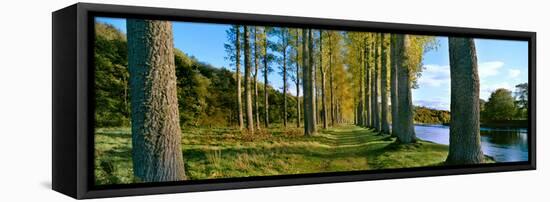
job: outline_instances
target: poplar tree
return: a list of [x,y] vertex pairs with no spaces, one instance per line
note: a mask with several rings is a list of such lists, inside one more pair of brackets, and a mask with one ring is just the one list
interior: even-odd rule
[[251,64],[250,55],[250,41],[249,30],[248,26],[244,26],[244,56],[245,72],[244,76],[245,96],[246,115],[247,125],[248,132],[253,133],[254,131],[254,120],[252,106],[252,101],[250,85]]
[[133,169],[135,180],[139,182],[155,182],[176,181],[186,179],[181,146],[181,134],[179,118],[176,79],[172,25],[171,22],[165,21],[134,19],[128,19],[127,23],[128,53],[128,68],[130,76],[131,126],[132,134],[132,151]]
[[480,139],[479,80],[477,62],[477,57],[474,39],[468,38],[449,37],[449,51],[451,83],[451,112],[449,152],[446,162],[448,164],[459,164],[461,165],[483,163],[484,156],[481,147]]

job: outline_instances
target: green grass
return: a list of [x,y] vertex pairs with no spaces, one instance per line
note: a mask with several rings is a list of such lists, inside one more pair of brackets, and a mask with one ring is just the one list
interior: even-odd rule
[[[186,173],[187,177],[192,180],[206,179],[296,174],[346,171],[434,166],[441,165],[447,156],[448,147],[430,142],[420,141],[414,144],[402,145],[395,144],[395,139],[385,135],[379,135],[369,129],[348,125],[320,131],[314,136],[306,138],[303,134],[303,129],[297,128],[282,129],[276,126],[272,129],[260,131],[253,135],[240,132],[233,128],[187,128],[182,131],[182,144]],[[131,135],[128,128],[106,128],[96,130],[95,165],[96,184],[132,183]]]

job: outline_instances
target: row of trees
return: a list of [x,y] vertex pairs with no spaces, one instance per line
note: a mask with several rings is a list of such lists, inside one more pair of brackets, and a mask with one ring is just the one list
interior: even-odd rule
[[[416,87],[416,81],[422,70],[422,57],[425,52],[438,46],[434,37],[427,36],[401,35],[379,33],[349,32],[344,35],[347,48],[346,63],[352,74],[352,80],[354,88],[354,123],[361,126],[373,128],[381,133],[390,134],[397,137],[399,143],[411,143],[416,141],[414,129],[414,108],[412,104],[411,88]],[[390,132],[390,118],[392,130]]]
[[[324,128],[338,123],[352,120],[355,124],[397,137],[397,142],[403,144],[414,143],[416,139],[414,128],[414,116],[411,89],[417,87],[416,82],[422,71],[422,57],[425,52],[438,46],[434,37],[428,36],[358,32],[347,32],[304,29],[272,28],[261,27],[264,31],[264,61],[274,57],[281,67],[284,85],[282,91],[286,96],[287,86],[288,64],[292,64],[295,69],[294,77],[297,82],[297,95],[299,95],[299,85],[300,72],[302,77],[303,109],[297,111],[304,114],[304,131],[307,136],[316,133],[316,125],[319,121]],[[479,102],[479,78],[477,74],[477,59],[474,41],[469,38],[449,38],[449,49],[451,69],[451,135],[449,156],[447,160],[450,163],[478,163],[483,161],[479,138],[480,107]],[[248,54],[249,38],[247,34],[249,27],[243,25],[244,53],[246,58]],[[268,56],[267,47],[272,35],[280,37],[272,42],[271,57]],[[296,59],[287,61],[287,54],[289,50],[295,53]],[[252,112],[250,104],[245,104],[247,111],[246,117],[251,117]],[[249,131],[253,130],[253,119],[247,118]],[[245,59],[245,78],[249,77],[248,72],[249,67]],[[268,62],[264,67],[266,78],[269,73]],[[234,48],[239,46],[239,40],[235,40]],[[249,79],[245,79],[245,89],[247,89]],[[249,100],[250,95],[245,91],[245,97]],[[237,32],[227,32],[236,34],[237,38],[241,38]],[[241,75],[237,64],[237,75]],[[235,49],[236,56],[241,50]],[[301,118],[296,118],[298,126]],[[242,96],[237,93],[237,100]],[[233,28],[239,30],[239,25]],[[269,107],[264,105],[266,111]]]
[[[274,70],[273,66],[277,66],[278,72],[281,76],[283,85],[281,90],[283,94],[282,119],[283,126],[287,126],[290,118],[294,119],[297,127],[302,127],[302,121],[307,134],[312,134],[316,129],[316,124],[322,124],[323,128],[346,121],[344,102],[350,97],[348,89],[343,89],[349,81],[349,75],[345,73],[342,51],[342,33],[334,31],[327,32],[289,28],[273,27],[255,27],[234,25],[226,32],[228,41],[225,45],[228,59],[235,68],[237,84],[237,92],[236,96],[238,112],[239,128],[246,128],[250,132],[260,128],[262,121],[264,127],[269,127],[270,123],[269,117],[270,105],[268,94],[261,95],[257,94],[258,77],[260,71],[263,75],[263,85],[266,89],[270,83],[269,76]],[[293,99],[296,103],[296,114],[289,114],[288,99]],[[289,94],[289,80],[294,83],[296,91],[294,96]],[[241,63],[244,63],[244,71],[241,70]],[[249,91],[250,87],[254,86],[254,91]],[[244,62],[240,57],[244,53]],[[244,85],[240,82],[244,76]],[[263,118],[259,118],[262,112],[263,110]],[[241,92],[244,87],[244,96]],[[244,97],[244,103],[240,100]],[[248,62],[253,59],[254,63]]]
[[[265,127],[270,125],[270,113],[269,74],[273,71],[270,67],[273,62],[278,64],[283,80],[283,102],[282,113],[283,125],[288,125],[288,98],[296,99],[296,123],[299,127],[302,119],[305,135],[316,134],[317,124],[321,123],[324,128],[343,122],[353,122],[358,125],[371,128],[382,133],[391,134],[397,137],[397,143],[406,144],[416,142],[411,91],[422,71],[422,57],[424,52],[434,47],[435,41],[434,37],[397,34],[331,31],[304,29],[257,27],[234,25],[227,32],[229,41],[225,46],[229,58],[235,67],[235,99],[236,118],[240,128],[252,133],[260,127],[262,120]],[[179,92],[192,83],[179,87],[177,64],[186,62],[177,60],[179,54],[173,46],[172,23],[163,21],[127,19],[127,59],[131,120],[134,173],[137,180],[147,182],[185,180],[180,140],[181,132],[180,105],[187,105]],[[479,78],[477,72],[477,57],[473,39],[449,37],[451,92],[450,144],[447,162],[451,164],[470,164],[483,162],[479,136],[480,101],[479,96]],[[209,80],[201,78],[201,74],[192,74],[193,83],[208,86]],[[296,83],[296,96],[288,96],[288,77]],[[193,88],[193,92],[203,95],[209,89]],[[300,104],[300,87],[303,93],[303,104]],[[207,96],[198,96],[199,106],[205,106],[199,103]],[[259,73],[263,73],[264,81],[260,84]],[[262,85],[264,94],[260,95]]]
[[[428,50],[434,47],[434,37],[397,34],[371,33],[349,33],[349,44],[352,44],[353,49],[347,49],[354,51],[355,65],[349,65],[355,68],[355,85],[358,86],[356,96],[357,103],[356,122],[360,126],[370,127],[382,133],[390,133],[388,125],[388,105],[391,105],[392,130],[391,134],[397,137],[397,142],[403,144],[412,143],[416,141],[415,135],[411,89],[416,86],[415,82],[421,74],[422,66],[422,55]],[[483,162],[484,156],[482,152],[479,134],[480,117],[479,92],[479,79],[477,71],[477,58],[474,40],[470,38],[449,37],[449,46],[451,85],[451,108],[449,153],[447,159],[447,164],[473,164]],[[388,82],[391,95],[388,95]],[[388,103],[387,97],[391,97]]]

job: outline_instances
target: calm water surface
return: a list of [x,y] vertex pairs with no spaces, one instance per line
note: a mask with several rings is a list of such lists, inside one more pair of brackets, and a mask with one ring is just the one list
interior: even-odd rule
[[[528,161],[528,137],[527,129],[502,129],[480,128],[481,136],[482,150],[484,154],[493,157],[498,162],[507,162]],[[415,125],[416,136],[421,139],[441,144],[449,145],[449,127],[442,125]]]

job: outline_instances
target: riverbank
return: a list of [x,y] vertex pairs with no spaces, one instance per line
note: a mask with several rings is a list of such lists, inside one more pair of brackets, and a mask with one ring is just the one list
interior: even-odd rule
[[[442,165],[446,158],[449,146],[421,140],[414,144],[402,145],[394,143],[395,139],[385,135],[379,135],[372,130],[349,125],[319,131],[317,135],[308,138],[303,135],[303,129],[295,128],[262,130],[254,135],[242,134],[235,129],[227,128],[189,128],[183,131],[182,145],[185,162],[186,174],[190,180],[279,175],[366,170],[435,166]],[[95,164],[96,184],[132,183],[131,140],[130,130],[126,129],[101,129],[96,131]]]
[[[491,157],[495,162],[509,162],[528,161],[528,134],[526,129],[515,129],[481,128],[480,133],[481,138],[480,139],[483,153],[486,155]],[[426,141],[430,141],[438,144],[449,145],[449,136],[450,130],[449,126],[439,125],[415,125],[415,131],[418,138]]]
[[[529,121],[527,120],[502,120],[498,121],[484,121],[480,122],[480,127],[484,128],[503,129],[525,129],[529,127]],[[421,125],[437,125],[439,124],[425,123],[416,123],[414,124]],[[450,126],[450,123],[441,123],[440,125]]]

